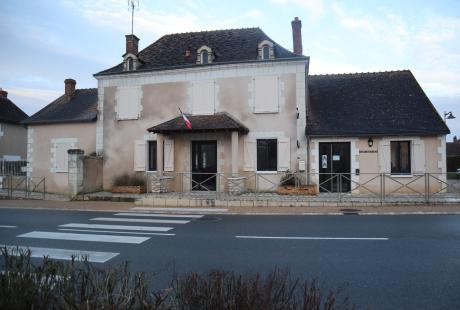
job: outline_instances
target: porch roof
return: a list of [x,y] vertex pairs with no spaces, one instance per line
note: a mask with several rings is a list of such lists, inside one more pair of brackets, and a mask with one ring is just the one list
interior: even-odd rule
[[177,117],[147,129],[147,131],[155,133],[163,133],[168,134],[168,133],[191,132],[204,132],[227,131],[237,131],[245,134],[249,132],[248,128],[238,120],[231,115],[225,112],[221,112],[210,115],[187,115],[187,117],[190,121],[192,129],[188,129],[185,125],[184,119],[180,116]]

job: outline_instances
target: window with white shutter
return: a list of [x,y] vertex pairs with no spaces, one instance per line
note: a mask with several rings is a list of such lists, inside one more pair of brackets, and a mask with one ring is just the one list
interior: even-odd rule
[[118,87],[116,94],[116,106],[115,108],[118,121],[119,120],[131,120],[140,118],[141,105],[142,91],[141,87]]
[[254,94],[253,92],[254,100],[254,113],[275,113],[279,112],[279,80],[278,76],[259,76],[254,78]]
[[170,171],[168,172],[174,171],[174,140],[170,139],[165,139],[164,142],[164,171]]
[[55,166],[55,172],[66,173],[68,172],[68,155],[67,151],[73,146],[69,143],[56,143],[55,146],[55,161],[56,159]]
[[198,115],[201,114],[209,115],[210,114],[214,114],[215,110],[214,93],[214,81],[208,81],[199,81],[193,82],[193,86],[192,90],[193,94],[192,103],[192,114]]
[[252,139],[245,139],[244,142],[244,161],[243,170],[246,171],[255,171],[256,169],[256,140]]
[[278,141],[278,170],[281,171],[286,171],[290,169],[290,139],[288,138],[280,138]]
[[146,161],[145,157],[146,149],[146,145],[144,140],[137,140],[135,141],[134,154],[134,170],[137,171],[143,171],[147,170],[145,169],[146,165],[145,166]]

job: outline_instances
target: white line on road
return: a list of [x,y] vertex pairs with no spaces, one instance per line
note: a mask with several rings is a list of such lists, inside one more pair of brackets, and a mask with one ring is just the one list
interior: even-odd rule
[[105,221],[124,222],[128,222],[145,223],[149,223],[168,224],[185,224],[190,222],[191,221],[183,220],[175,220],[147,219],[143,219],[123,218],[118,218],[102,217],[99,217],[90,219],[92,221]]
[[144,226],[137,226],[119,225],[115,225],[93,224],[73,223],[69,223],[67,224],[59,225],[59,227],[70,228],[80,228],[99,229],[122,230],[145,231],[153,232],[154,231],[162,232],[166,232],[174,228],[172,227],[166,227]]
[[229,209],[209,208],[166,208],[146,207],[134,207],[130,210],[137,211],[135,210],[150,211],[162,211],[183,212],[211,212],[209,213],[218,212],[227,212],[228,210]]
[[370,238],[365,237],[361,238],[355,237],[302,237],[290,236],[292,237],[286,236],[238,236],[237,234],[236,238],[245,239],[277,239],[298,240],[369,240],[382,241],[386,241],[390,239],[388,238],[378,238],[368,237]]
[[169,233],[158,233],[142,232],[122,231],[99,230],[85,229],[77,229],[63,228],[57,230],[62,231],[69,231],[88,232],[96,232],[101,233],[101,232],[105,233],[118,234],[129,234],[146,235],[165,236],[175,236],[175,234]]
[[0,228],[17,228],[17,226],[11,225],[0,225]]
[[57,232],[35,231],[19,235],[17,237],[25,238],[48,239],[60,240],[83,241],[102,242],[117,243],[140,244],[150,239],[150,237],[123,236],[104,235],[102,234],[97,235],[95,234],[85,234],[67,233]]
[[180,218],[201,218],[205,215],[201,215],[181,214],[174,214],[154,213],[138,213],[134,212],[132,213],[118,213],[114,215],[119,216],[125,216],[144,217],[161,217]]
[[104,263],[109,260],[119,255],[119,253],[105,252],[90,251],[71,249],[45,248],[36,247],[16,246],[6,246],[0,245],[0,247],[6,247],[10,255],[20,256],[20,251],[24,251],[31,250],[31,257],[40,258],[47,256],[52,259],[71,260],[74,255],[76,260],[84,258],[82,257],[88,257],[88,262]]

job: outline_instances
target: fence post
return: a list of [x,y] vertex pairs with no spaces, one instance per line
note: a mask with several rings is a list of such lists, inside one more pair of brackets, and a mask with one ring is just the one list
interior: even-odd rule
[[43,200],[45,200],[46,196],[45,197],[46,193],[46,185],[45,181],[46,183],[46,179],[44,176],[43,181]]
[[385,190],[386,192],[385,185],[385,174],[383,173],[381,173],[382,179],[382,205],[385,201]]
[[338,194],[339,202],[342,202],[342,175],[340,172],[338,175],[339,180],[338,181]]
[[425,195],[426,203],[429,203],[430,197],[430,185],[429,183],[430,175],[429,173],[425,173]]

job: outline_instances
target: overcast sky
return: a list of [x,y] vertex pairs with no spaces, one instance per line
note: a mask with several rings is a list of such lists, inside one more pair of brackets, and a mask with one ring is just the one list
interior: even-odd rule
[[[164,34],[191,31],[250,27],[259,26],[274,40],[288,49],[292,49],[291,21],[296,15],[303,21],[302,31],[304,54],[311,57],[310,74],[363,72],[410,69],[440,113],[452,110],[459,118],[447,121],[452,133],[460,136],[460,1],[411,1],[407,0],[385,1],[378,0],[348,1],[304,0],[230,1],[200,1],[196,0],[176,1],[154,1],[140,0],[140,8],[135,13],[134,32],[140,39],[140,49],[144,48]],[[31,0],[2,1],[0,13],[0,87],[8,91],[11,99],[28,114],[32,114],[63,93],[64,79],[70,77],[77,80],[77,88],[97,87],[92,74],[119,63],[124,52],[125,34],[130,33],[131,20],[126,0]]]

